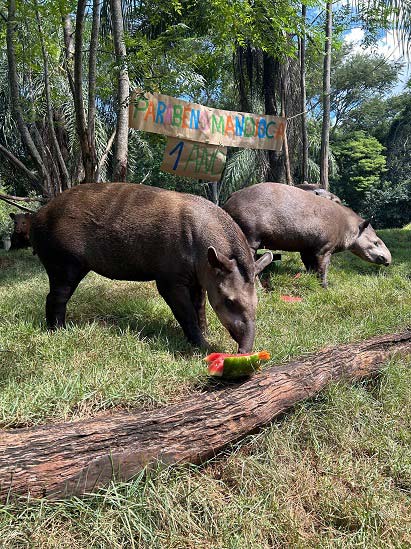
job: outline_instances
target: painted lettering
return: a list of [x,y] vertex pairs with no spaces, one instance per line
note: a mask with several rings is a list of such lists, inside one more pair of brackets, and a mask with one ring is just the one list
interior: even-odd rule
[[198,109],[191,109],[190,122],[190,129],[197,129],[199,128],[200,110]]
[[159,123],[164,124],[163,115],[167,108],[167,106],[165,102],[161,101],[159,101],[157,105],[157,110],[155,122],[158,124]]
[[228,115],[226,120],[225,135],[230,134],[234,135],[234,127],[232,119],[233,118],[229,115]]
[[144,119],[146,122],[149,116],[153,117],[152,118],[153,123],[154,122],[155,116],[153,100],[152,102],[150,99],[146,113],[144,117]]
[[253,118],[251,117],[245,117],[245,122],[244,137],[250,137],[254,136],[255,128],[255,122]]
[[237,115],[235,119],[235,124],[236,128],[235,130],[236,136],[243,136],[245,121],[245,117],[243,116],[241,116],[241,121]]
[[169,153],[170,157],[171,156],[177,151],[178,151],[177,157],[172,169],[175,170],[177,170],[180,159],[184,146],[184,141],[180,141]]
[[267,125],[266,120],[263,118],[261,118],[258,125],[258,136],[261,140],[262,139],[266,137]]
[[272,121],[267,124],[266,132],[266,136],[271,139],[275,136],[274,135],[270,133],[269,134],[269,130],[270,126],[276,126],[276,123]]
[[188,122],[188,118],[189,114],[191,111],[191,107],[189,106],[184,106],[183,110],[182,123],[182,128],[184,128],[188,129],[189,127]]
[[203,131],[207,131],[210,127],[210,123],[208,113],[207,111],[201,111],[199,119],[200,123],[200,129]]
[[173,107],[172,125],[175,126],[180,127],[182,123],[183,106],[176,104]]
[[282,122],[280,122],[280,123],[277,130],[276,129],[275,138],[277,139],[281,139],[284,137],[285,129],[285,124]]
[[211,132],[213,133],[218,132],[222,134],[224,134],[224,117],[220,115],[219,118],[218,123],[216,115],[212,114],[211,121],[212,119]]

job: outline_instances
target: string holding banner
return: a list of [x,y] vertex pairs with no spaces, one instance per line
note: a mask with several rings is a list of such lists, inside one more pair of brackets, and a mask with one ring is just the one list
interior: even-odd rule
[[173,97],[160,94],[152,94],[148,92],[135,91],[132,96],[129,111],[129,121],[130,127],[145,131],[157,133],[177,138],[213,145],[281,151],[286,125],[286,119],[281,117],[215,109],[194,103],[190,103]]

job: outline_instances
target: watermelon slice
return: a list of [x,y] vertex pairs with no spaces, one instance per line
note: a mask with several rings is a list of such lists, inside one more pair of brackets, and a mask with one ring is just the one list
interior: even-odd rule
[[257,353],[230,354],[222,353],[212,353],[204,359],[209,363],[208,368],[208,372],[211,376],[228,378],[232,379],[240,377],[248,376],[258,370],[262,361],[269,360],[271,355],[266,351],[262,351]]

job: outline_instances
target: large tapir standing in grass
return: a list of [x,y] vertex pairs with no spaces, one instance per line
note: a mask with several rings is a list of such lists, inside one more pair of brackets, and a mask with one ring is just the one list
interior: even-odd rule
[[138,281],[155,280],[159,291],[171,309],[189,341],[197,346],[208,346],[203,334],[206,327],[205,310],[206,291],[212,307],[239,347],[239,352],[251,352],[254,340],[256,303],[255,276],[273,259],[270,253],[255,262],[244,234],[228,214],[204,198],[137,184],[116,183],[81,184],[64,192],[39,210],[32,220],[31,237],[34,249],[48,273],[50,288],[46,303],[46,317],[49,328],[64,326],[67,302],[84,276],[91,271],[112,279]]
[[283,184],[267,182],[254,185],[233,193],[223,207],[241,227],[253,252],[261,247],[287,251],[298,251],[306,268],[317,272],[325,288],[327,284],[327,272],[331,255],[337,252],[348,250],[367,261],[388,266],[391,262],[391,253],[367,221],[348,208],[304,190]]

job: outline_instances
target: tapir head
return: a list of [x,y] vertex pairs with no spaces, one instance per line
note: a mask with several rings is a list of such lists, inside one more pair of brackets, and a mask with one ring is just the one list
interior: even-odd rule
[[18,214],[10,213],[10,216],[14,223],[14,232],[17,234],[29,235],[30,229],[31,217],[31,213]]
[[389,266],[391,262],[391,254],[390,252],[384,243],[377,235],[368,220],[360,222],[358,236],[354,243],[350,248],[353,253],[366,261]]
[[209,278],[207,288],[207,292],[210,303],[220,320],[232,337],[238,344],[238,352],[245,353],[252,351],[255,334],[255,316],[257,304],[257,297],[255,287],[255,278],[272,260],[272,253],[265,253],[258,261],[254,262],[251,252],[249,265],[239,264],[235,258],[231,259],[220,253],[213,247],[208,247]]
[[29,239],[32,216],[32,214],[28,213],[18,214],[10,213],[10,216],[14,223],[13,232],[11,236],[11,246],[10,250],[29,247],[30,243],[30,237]]

